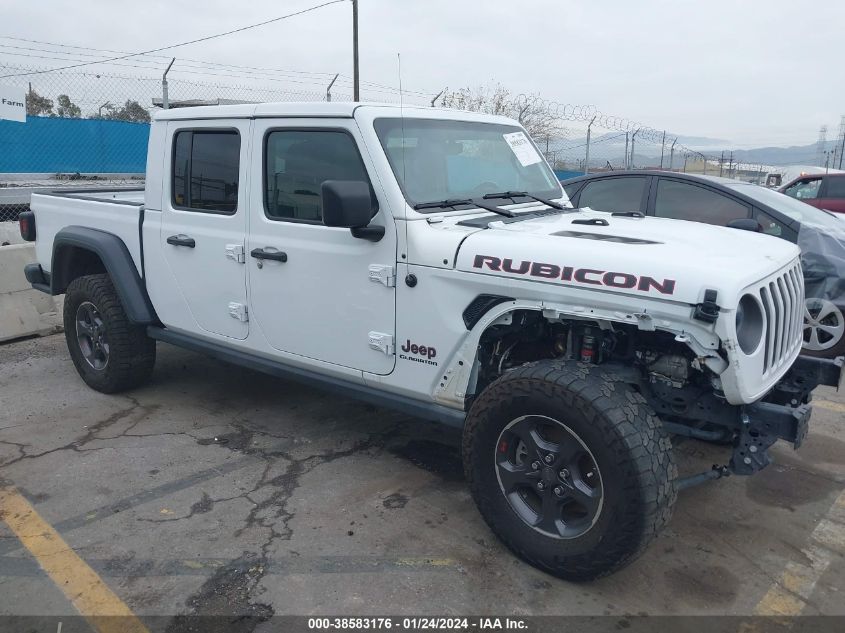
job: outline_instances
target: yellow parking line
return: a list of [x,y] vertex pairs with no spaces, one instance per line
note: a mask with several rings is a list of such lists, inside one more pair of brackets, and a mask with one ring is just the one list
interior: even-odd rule
[[828,568],[834,556],[833,551],[845,551],[845,524],[841,522],[845,505],[845,491],[843,491],[832,505],[825,518],[821,520],[812,533],[808,545],[801,549],[809,563],[789,562],[777,582],[773,584],[755,608],[754,615],[779,616],[797,616],[802,613],[818,581]]
[[147,629],[120,598],[112,592],[99,576],[81,559],[61,537],[15,489],[7,487],[0,487],[0,516],[52,580],[71,602],[76,609],[100,633],[150,633]]
[[832,411],[841,413],[845,413],[845,404],[835,402],[821,399],[815,399],[811,402],[813,406]]

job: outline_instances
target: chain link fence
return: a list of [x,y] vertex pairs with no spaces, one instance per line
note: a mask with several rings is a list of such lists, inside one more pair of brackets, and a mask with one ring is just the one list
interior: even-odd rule
[[[27,97],[27,123],[0,120],[0,221],[16,220],[19,213],[28,208],[31,193],[62,188],[118,188],[143,186],[150,115],[162,106],[162,71],[168,60],[162,57],[153,67],[127,64],[127,68],[102,72],[85,69],[60,71],[22,65],[0,64],[0,83],[25,89]],[[713,159],[681,145],[676,137],[629,120],[600,113],[593,107],[555,103],[534,96],[518,95],[507,114],[524,121],[539,147],[562,177],[590,170],[652,167],[703,172]],[[167,81],[170,108],[190,105],[298,101],[351,101],[351,78],[340,74],[271,70],[180,59]],[[362,99],[398,104],[401,96],[395,87],[362,81]],[[425,91],[404,90],[400,99],[407,105],[443,105]]]

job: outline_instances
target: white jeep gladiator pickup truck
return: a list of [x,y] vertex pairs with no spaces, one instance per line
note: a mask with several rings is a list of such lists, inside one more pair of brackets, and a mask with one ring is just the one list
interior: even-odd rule
[[[727,474],[750,475],[769,464],[767,450],[778,438],[799,446],[808,427],[810,394],[817,384],[839,385],[842,361],[801,358],[803,286],[797,246],[768,236],[701,224],[572,208],[553,173],[521,126],[506,118],[447,110],[340,103],[288,103],[178,109],[158,113],[151,127],[144,191],[36,194],[20,222],[24,238],[36,241],[37,261],[24,270],[34,288],[65,296],[64,323],[70,356],[85,383],[106,394],[140,385],[152,371],[159,340],[255,369],[324,386],[333,391],[461,427],[466,478],[479,510],[493,531],[518,555],[541,569],[568,579],[589,579],[612,572],[636,557],[668,521],[678,489]],[[730,445],[724,467],[679,480],[669,436],[682,435]]]

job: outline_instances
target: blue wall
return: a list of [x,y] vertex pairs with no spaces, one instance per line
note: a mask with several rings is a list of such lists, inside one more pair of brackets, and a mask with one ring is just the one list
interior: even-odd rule
[[554,172],[558,179],[562,181],[573,178],[585,175],[583,171],[557,170],[554,171]]
[[0,120],[0,173],[141,173],[145,172],[149,124],[95,119],[76,119],[37,117],[28,116],[26,123]]

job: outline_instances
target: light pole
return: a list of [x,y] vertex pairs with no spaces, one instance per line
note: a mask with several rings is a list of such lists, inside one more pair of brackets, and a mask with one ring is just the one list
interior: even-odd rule
[[359,85],[359,60],[358,37],[358,0],[352,0],[353,12],[353,99],[356,103],[360,100]]

